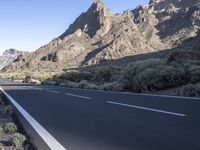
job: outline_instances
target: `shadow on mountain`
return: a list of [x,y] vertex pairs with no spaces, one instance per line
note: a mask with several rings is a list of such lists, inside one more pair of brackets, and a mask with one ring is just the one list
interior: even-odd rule
[[135,62],[136,61],[140,61],[149,59],[154,58],[165,58],[171,54],[169,53],[172,53],[173,52],[181,49],[181,47],[179,47],[172,49],[168,49],[160,51],[143,54],[139,54],[137,55],[127,56],[119,59],[113,60],[104,60],[100,61],[100,63],[95,65],[89,66],[83,66],[79,68],[75,68],[65,69],[68,70],[86,70],[90,69],[88,70],[95,68],[107,66],[115,66],[124,67],[131,63]]
[[[158,34],[161,39],[163,39],[169,36],[171,36],[175,33],[179,32],[184,29],[187,28],[189,29],[192,25],[192,21],[190,22],[188,22],[189,18],[191,18],[191,14],[196,13],[194,12],[199,10],[198,6],[194,6],[190,8],[188,12],[184,13],[185,14],[180,13],[172,16],[172,18],[168,20],[166,20],[158,24],[156,27],[160,32]],[[162,15],[157,17],[160,18],[163,14],[159,14]],[[171,28],[170,29],[170,30],[167,29]],[[180,23],[181,21],[181,25]]]
[[181,57],[185,59],[194,59],[196,60],[200,58],[196,58],[197,55],[195,54],[198,54],[200,49],[200,31],[198,31],[197,34],[197,36],[189,38],[183,41],[181,46],[176,47],[171,49],[160,50],[160,51],[143,54],[128,56],[119,59],[113,60],[102,60],[99,64],[90,66],[83,66],[79,68],[72,68],[75,69],[81,70],[84,69],[90,69],[103,66],[120,66],[124,67],[133,62],[143,60],[154,58],[167,58],[173,55],[174,57],[178,57],[180,58],[173,58],[176,59],[182,59],[178,55],[181,54]]
[[[110,42],[110,43],[105,45],[101,47],[96,49],[89,53],[88,54],[85,58],[84,61],[80,64],[83,65],[87,63],[87,62],[93,58],[100,52],[104,49],[110,46],[114,41]],[[99,43],[94,43],[97,44]]]

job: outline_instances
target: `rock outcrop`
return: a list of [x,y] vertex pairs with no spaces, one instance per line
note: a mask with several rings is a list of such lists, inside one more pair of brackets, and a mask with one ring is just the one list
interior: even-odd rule
[[6,50],[0,57],[0,70],[5,67],[11,64],[18,56],[20,52],[14,49],[8,49],[10,50]]

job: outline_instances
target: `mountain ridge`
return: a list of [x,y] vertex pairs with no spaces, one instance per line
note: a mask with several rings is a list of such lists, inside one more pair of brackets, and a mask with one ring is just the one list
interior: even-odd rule
[[46,45],[40,48],[36,52],[21,55],[15,62],[5,68],[5,70],[27,69],[36,70],[58,70],[95,65],[110,60],[116,60],[124,57],[160,51],[177,47],[183,44],[186,39],[197,36],[199,30],[200,20],[200,0],[150,0],[149,4],[143,6],[139,6],[135,9],[116,14],[112,14],[108,8],[106,8],[102,0],[95,0],[88,10],[77,18],[62,35],[56,38]]

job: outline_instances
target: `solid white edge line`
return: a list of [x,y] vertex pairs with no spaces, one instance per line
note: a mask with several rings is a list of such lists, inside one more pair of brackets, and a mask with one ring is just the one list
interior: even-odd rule
[[17,109],[29,123],[33,128],[40,136],[49,147],[52,150],[68,150],[65,148],[45,129],[25,110],[8,94],[4,90],[1,86],[0,89],[10,101]]
[[92,98],[88,97],[82,96],[68,93],[65,93],[65,95],[70,96],[81,98],[90,100]]
[[185,117],[188,115],[177,113],[166,111],[156,109],[144,107],[133,105],[120,103],[111,101],[107,101],[107,103],[118,105],[122,106],[135,108],[145,110],[156,112],[168,114],[173,115],[184,117]]

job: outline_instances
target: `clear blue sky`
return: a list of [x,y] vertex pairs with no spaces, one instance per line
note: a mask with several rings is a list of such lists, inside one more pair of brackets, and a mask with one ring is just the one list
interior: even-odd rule
[[[0,53],[6,49],[13,48],[21,50],[27,50],[32,51],[49,42],[53,39],[61,34],[68,28],[69,24],[73,22],[77,16],[78,16],[89,8],[93,1],[94,0],[1,0],[0,3]],[[105,5],[114,13],[123,11],[129,9],[134,9],[137,5],[142,4],[142,5],[148,3],[149,0],[104,0]]]

